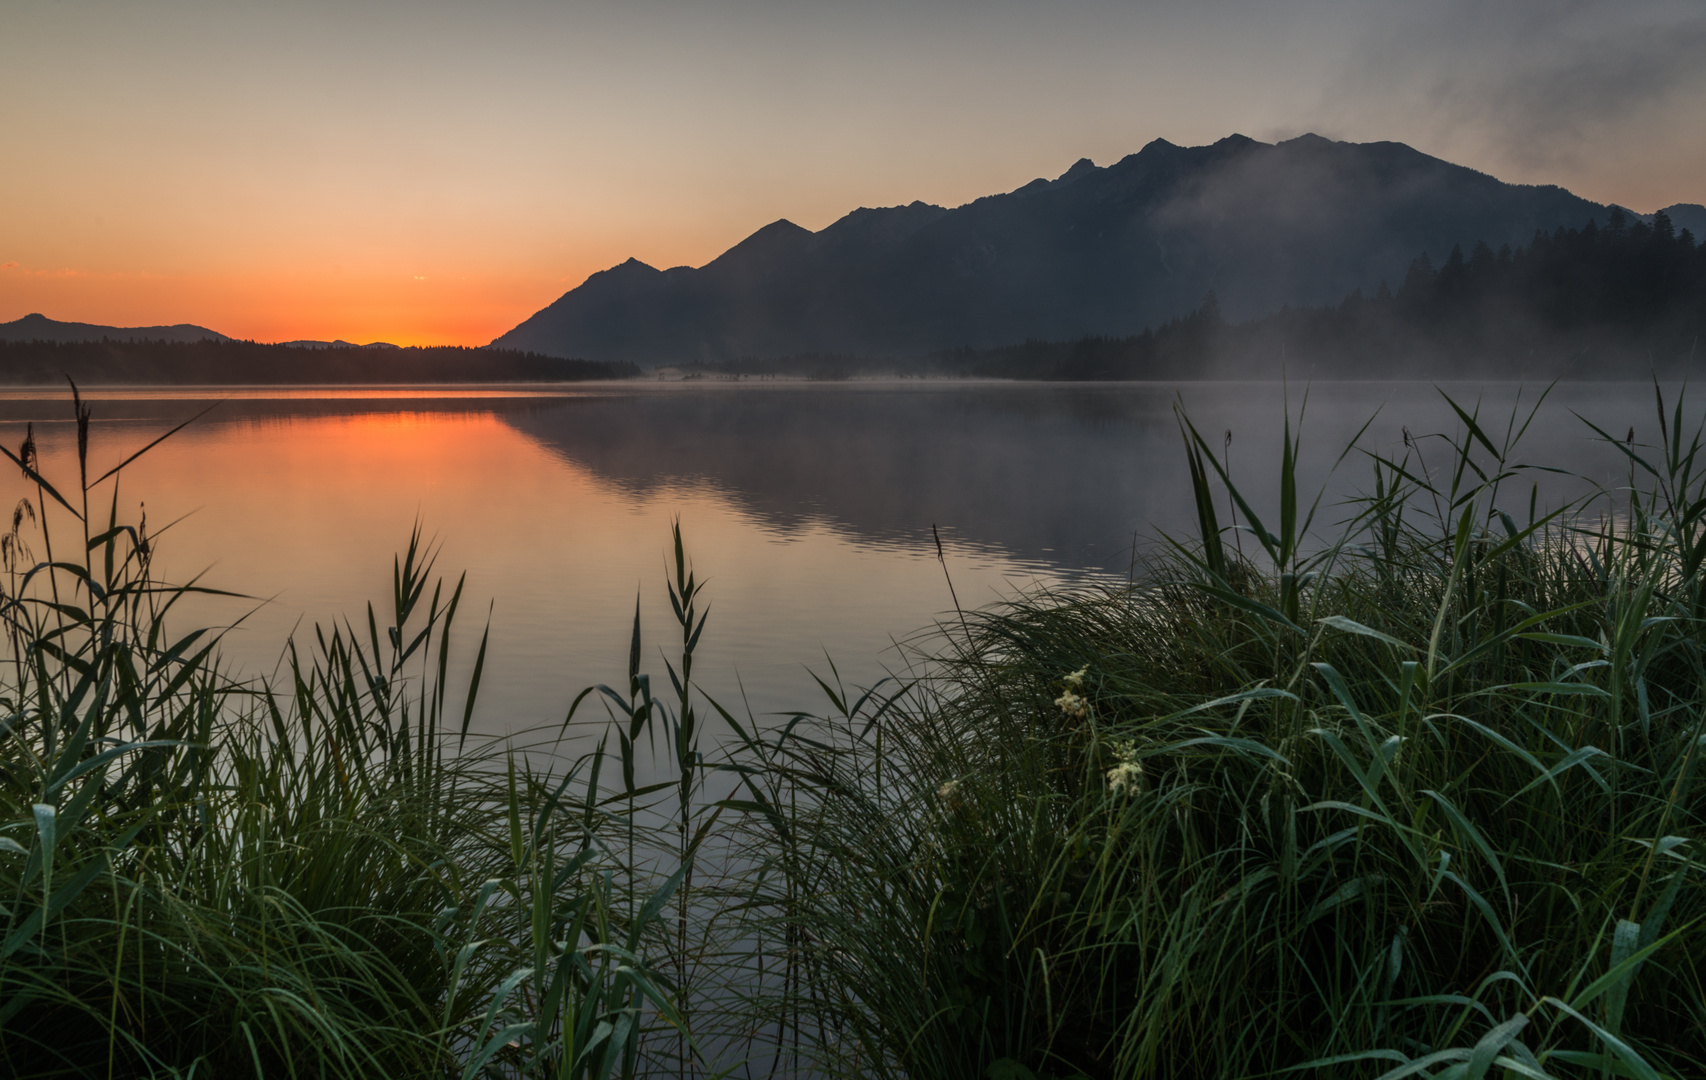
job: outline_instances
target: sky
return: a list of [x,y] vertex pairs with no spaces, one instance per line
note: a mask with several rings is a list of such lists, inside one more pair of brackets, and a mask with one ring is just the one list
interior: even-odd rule
[[817,230],[854,208],[924,201],[951,206],[1062,172],[1081,156],[1106,165],[1156,138],[1193,146],[1236,132],[1269,142],[1310,131],[1352,141],[1396,140],[1513,182],[1560,184],[1585,197],[1645,211],[1706,198],[1706,4],[1700,0],[1351,2],[1346,0],[1122,2],[1094,0],[675,0],[330,2],[0,0],[0,322],[38,311],[57,319],[129,326],[192,322],[241,338],[485,344],[597,271],[634,256],[655,266],[701,265],[762,225],[783,217]]

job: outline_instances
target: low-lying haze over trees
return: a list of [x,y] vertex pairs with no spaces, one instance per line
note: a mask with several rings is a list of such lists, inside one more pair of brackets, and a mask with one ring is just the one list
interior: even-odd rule
[[1525,246],[1475,244],[1467,255],[1456,246],[1437,269],[1427,252],[1414,259],[1394,292],[1383,280],[1373,297],[1356,290],[1336,305],[1291,308],[1237,324],[1225,320],[1213,294],[1196,312],[1138,335],[945,351],[934,359],[941,370],[984,376],[1055,379],[1174,379],[1277,374],[1285,362],[1293,374],[1348,378],[1423,377],[1642,377],[1650,372],[1682,374],[1706,335],[1706,250],[1686,227],[1679,231],[1662,210],[1649,225],[1614,208],[1604,229],[1591,220],[1581,228],[1538,233]]

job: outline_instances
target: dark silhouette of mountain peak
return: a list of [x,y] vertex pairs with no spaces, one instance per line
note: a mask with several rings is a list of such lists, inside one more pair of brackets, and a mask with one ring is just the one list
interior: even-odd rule
[[628,290],[637,287],[644,288],[665,272],[630,256],[626,261],[606,270],[595,272],[588,277],[582,287]]
[[795,257],[807,247],[813,235],[810,231],[786,219],[780,219],[757,230],[709,263],[705,268],[757,265]]
[[631,289],[635,287],[644,287],[665,272],[630,256],[626,261],[606,270],[593,272],[584,282],[582,288],[605,289]]
[[[1400,280],[1418,252],[1442,262],[1454,245],[1525,245],[1535,232],[1605,218],[1607,209],[1556,187],[1513,186],[1398,143],[1342,143],[1311,133],[1271,145],[1236,133],[1207,146],[1181,147],[1160,138],[1105,168],[1083,158],[1060,175],[948,209],[923,203],[853,211],[815,234],[783,219],[764,226],[703,267],[657,271],[633,261],[596,275],[495,341],[495,345],[555,355],[652,364],[805,353],[914,354],[964,345],[984,347],[1026,340],[1128,335],[1197,309],[1212,290],[1227,318],[1246,319],[1289,306],[1336,302],[1357,287],[1372,293],[1381,280]],[[1679,205],[1676,228],[1693,215]]]
[[1259,147],[1264,145],[1242,134],[1234,133],[1212,143],[1212,148],[1221,151],[1235,151]]
[[1282,141],[1275,145],[1280,148],[1291,148],[1295,150],[1326,150],[1338,144],[1336,142],[1314,133],[1305,133],[1291,139]]
[[1090,158],[1086,157],[1080,159],[1075,163],[1054,182],[1058,184],[1063,184],[1071,182],[1080,178],[1087,174],[1097,172],[1098,168]]
[[887,208],[858,208],[816,234],[819,250],[826,251],[835,246],[867,250],[899,242],[950,212],[941,206],[915,201],[907,205]]

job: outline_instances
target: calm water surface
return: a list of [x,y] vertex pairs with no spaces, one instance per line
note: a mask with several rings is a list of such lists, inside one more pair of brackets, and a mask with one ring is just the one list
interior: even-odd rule
[[[902,660],[893,646],[953,610],[930,531],[938,526],[959,600],[969,608],[1033,585],[1128,573],[1132,557],[1162,530],[1185,534],[1192,520],[1174,403],[1178,399],[1217,446],[1230,430],[1229,465],[1262,510],[1274,486],[1287,389],[1277,384],[1087,385],[929,383],[618,385],[563,389],[262,390],[221,388],[94,392],[93,476],[216,400],[213,411],[124,470],[120,514],[146,513],[161,542],[157,564],[165,573],[247,593],[265,602],[206,601],[185,616],[235,626],[224,639],[227,660],[252,673],[271,672],[292,629],[363,614],[371,598],[383,623],[393,560],[417,519],[438,542],[440,571],[468,575],[460,641],[468,663],[489,602],[493,637],[478,726],[499,733],[557,721],[585,684],[622,681],[636,597],[654,658],[673,624],[663,586],[672,520],[679,519],[712,607],[698,668],[711,692],[763,713],[818,706],[808,668],[826,674],[830,656],[849,683],[868,683]],[[1432,385],[1343,383],[1313,386],[1304,423],[1304,475],[1329,491],[1320,520],[1336,521],[1335,498],[1364,486],[1370,467],[1354,453],[1328,475],[1345,444],[1373,416],[1362,446],[1401,454],[1404,428],[1419,436],[1460,426]],[[1573,413],[1646,442],[1658,434],[1650,384],[1580,384],[1555,388],[1523,442],[1527,458],[1615,483],[1627,468]],[[50,392],[0,393],[0,437],[14,448],[33,420],[49,477],[75,487],[74,430],[64,396]],[[1518,396],[1533,400],[1538,387],[1448,385],[1502,431]],[[1538,472],[1542,504],[1575,495],[1580,483]],[[1424,465],[1445,467],[1443,445],[1421,441]],[[0,496],[13,501],[27,492],[15,476]],[[1526,515],[1527,479],[1510,499]],[[1288,390],[1294,417],[1302,388]]]

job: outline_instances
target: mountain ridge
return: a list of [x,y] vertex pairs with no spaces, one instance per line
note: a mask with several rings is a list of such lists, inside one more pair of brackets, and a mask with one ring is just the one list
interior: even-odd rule
[[121,327],[53,320],[39,313],[30,313],[17,320],[0,324],[0,341],[96,342],[105,339],[116,341],[158,341],[185,343],[203,340],[230,341],[234,339],[204,327],[188,323],[142,327]]
[[[240,340],[198,325],[185,323],[142,327],[123,327],[54,320],[40,313],[30,313],[16,320],[0,324],[0,341],[13,342],[93,343],[105,340],[115,342],[159,342],[186,344],[201,341],[236,342]],[[396,345],[387,342],[355,343],[339,339],[331,341],[303,339],[273,343],[283,347],[310,349],[397,349]]]
[[[1235,134],[1207,146],[1182,147],[1158,138],[1106,167],[1081,158],[1052,181],[1044,178],[949,209],[924,203],[855,210],[815,233],[783,219],[764,226],[701,267],[654,268],[633,259],[596,274],[491,343],[497,346],[650,365],[817,352],[901,355],[964,345],[987,346],[1031,339],[1130,334],[1195,309],[1212,290],[1230,318],[1254,317],[1286,306],[1325,302],[1399,276],[1419,251],[1441,260],[1454,244],[1525,244],[1534,233],[1606,218],[1611,209],[1553,185],[1514,185],[1394,142],[1348,143],[1309,134],[1273,145]],[[1678,203],[1679,225],[1706,233],[1706,208]]]

